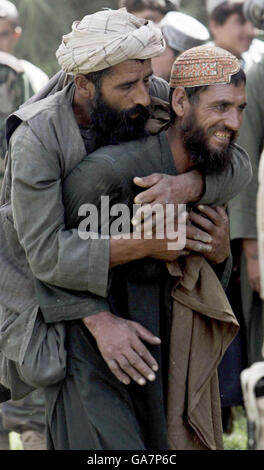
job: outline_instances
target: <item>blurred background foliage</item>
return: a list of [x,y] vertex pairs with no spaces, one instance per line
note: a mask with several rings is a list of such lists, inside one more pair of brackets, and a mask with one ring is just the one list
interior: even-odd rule
[[[17,56],[30,61],[41,68],[50,76],[58,71],[58,65],[56,60],[55,53],[61,41],[62,35],[70,32],[73,21],[80,19],[87,14],[90,14],[105,7],[116,9],[118,6],[118,0],[15,0],[11,0],[15,4],[19,11],[21,25],[23,29],[23,33],[16,50]],[[181,11],[185,12],[192,15],[201,21],[206,25],[205,0],[182,0],[181,5]]]

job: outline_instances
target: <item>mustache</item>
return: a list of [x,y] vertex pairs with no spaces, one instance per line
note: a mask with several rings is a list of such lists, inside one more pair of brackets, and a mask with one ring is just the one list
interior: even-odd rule
[[[145,107],[141,105],[136,105],[128,110],[124,110],[123,113],[124,118],[129,119],[131,119],[131,116],[135,115],[139,115],[136,117],[140,117],[146,120],[150,117],[150,111],[149,107]],[[132,119],[134,119],[133,117]]]

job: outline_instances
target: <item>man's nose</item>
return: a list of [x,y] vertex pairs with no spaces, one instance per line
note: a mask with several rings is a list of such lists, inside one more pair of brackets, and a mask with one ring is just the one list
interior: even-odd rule
[[134,100],[134,104],[137,105],[141,105],[144,107],[146,107],[150,105],[150,98],[149,91],[145,84],[144,83],[140,83],[135,91]]
[[242,122],[242,113],[235,109],[231,110],[230,110],[225,120],[225,126],[229,129],[234,131],[238,131],[240,129]]

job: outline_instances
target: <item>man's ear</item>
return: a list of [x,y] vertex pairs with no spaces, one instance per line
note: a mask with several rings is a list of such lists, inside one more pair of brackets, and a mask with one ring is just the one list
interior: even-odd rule
[[82,74],[77,74],[74,79],[75,84],[77,89],[81,96],[87,99],[91,100],[94,96],[95,88],[94,84],[89,80]]
[[20,26],[16,26],[14,30],[14,35],[17,42],[20,38],[22,34],[22,28]]
[[188,97],[185,91],[184,87],[176,87],[173,93],[171,105],[173,110],[178,117],[183,117],[185,114],[190,105]]

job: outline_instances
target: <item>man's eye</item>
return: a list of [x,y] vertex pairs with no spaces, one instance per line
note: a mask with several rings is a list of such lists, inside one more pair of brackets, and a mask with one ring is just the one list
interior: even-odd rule
[[215,108],[217,111],[222,112],[226,111],[228,107],[228,105],[224,104],[219,104],[221,105],[217,105]]
[[132,84],[124,84],[126,85],[122,85],[121,88],[120,86],[121,90],[125,90],[123,91],[128,90],[131,88]]

